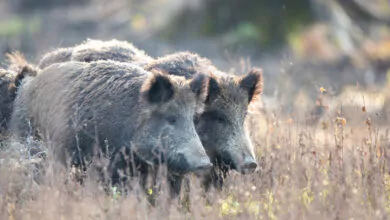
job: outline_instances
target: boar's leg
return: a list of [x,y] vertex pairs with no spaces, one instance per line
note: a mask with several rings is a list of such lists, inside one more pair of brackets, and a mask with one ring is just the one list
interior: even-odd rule
[[183,180],[183,176],[173,175],[175,176],[171,175],[173,176],[169,176],[168,179],[170,194],[171,198],[174,199],[178,197],[180,193]]
[[211,189],[210,188],[212,184],[217,190],[222,190],[224,178],[226,178],[227,171],[218,169],[219,168],[213,168],[209,174],[204,177],[203,181],[203,185],[205,192],[207,192]]
[[[159,167],[153,167],[149,166],[148,169],[148,173],[141,173],[140,184],[144,192],[147,196],[148,202],[153,206],[157,205],[156,204],[157,196],[158,196],[161,189],[161,185],[159,179],[160,175],[159,171],[160,171]],[[149,175],[152,175],[152,186],[148,188],[147,179]]]
[[146,183],[147,176],[149,172],[149,165],[144,162],[140,159],[133,153],[131,151],[129,147],[123,147],[118,149],[114,152],[112,157],[110,160],[109,168],[108,169],[110,176],[111,185],[116,186],[122,191],[126,192],[133,189],[130,184],[130,177],[139,176],[140,174],[140,182],[142,187],[145,187],[142,183],[144,180]]
[[180,206],[184,208],[185,211],[190,212],[191,212],[190,207],[190,176],[187,175],[183,180],[183,186],[184,190],[183,197],[179,197],[179,202]]

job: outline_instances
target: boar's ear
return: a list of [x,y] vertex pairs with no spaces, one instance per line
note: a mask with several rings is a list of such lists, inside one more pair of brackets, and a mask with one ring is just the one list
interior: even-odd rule
[[18,51],[15,51],[11,53],[7,53],[6,56],[8,60],[9,65],[7,70],[4,71],[9,72],[17,73],[16,74],[12,83],[9,84],[8,91],[9,92],[12,99],[16,98],[17,91],[23,80],[28,76],[35,77],[38,73],[38,68],[28,63],[22,53]]
[[210,102],[216,98],[220,92],[220,87],[216,78],[211,72],[209,78],[208,94],[206,99],[206,103],[209,102]]
[[247,91],[248,93],[248,103],[249,103],[255,99],[258,95],[262,93],[263,87],[263,83],[262,70],[257,68],[253,68],[255,69],[250,70],[248,74],[242,77],[239,82],[240,87]]
[[143,85],[141,91],[144,96],[148,102],[157,104],[166,102],[172,99],[174,95],[174,86],[168,76],[160,73],[156,73],[147,80]]
[[197,74],[191,79],[190,84],[191,91],[195,93],[197,98],[200,102],[205,102],[206,98],[207,98],[208,92],[209,81],[207,76],[203,74]]

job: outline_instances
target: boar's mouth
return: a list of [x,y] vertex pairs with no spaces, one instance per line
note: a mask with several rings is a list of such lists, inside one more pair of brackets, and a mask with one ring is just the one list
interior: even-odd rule
[[216,160],[216,164],[220,169],[225,170],[234,170],[242,174],[250,174],[255,172],[257,168],[257,163],[254,161],[246,161],[238,165],[232,158],[228,153],[224,153],[224,154],[217,156]]
[[255,163],[250,163],[252,164],[244,165],[244,166],[240,168],[239,172],[241,172],[243,174],[250,174],[255,172],[257,167],[257,164]]
[[213,167],[214,166],[210,163],[211,164],[207,164],[199,167],[192,171],[197,177],[200,177],[205,176],[210,173]]
[[234,170],[238,170],[236,165],[230,156],[226,153],[225,154],[219,155],[216,157],[215,162],[218,167],[224,170],[228,170],[232,169]]
[[188,173],[192,172],[196,175],[197,175],[201,176],[206,174],[212,170],[213,164],[208,161],[204,161],[201,159],[195,163],[190,163],[184,155],[180,154],[179,154],[177,155],[176,155],[174,160],[168,160],[168,168],[169,172],[173,175],[184,175]]

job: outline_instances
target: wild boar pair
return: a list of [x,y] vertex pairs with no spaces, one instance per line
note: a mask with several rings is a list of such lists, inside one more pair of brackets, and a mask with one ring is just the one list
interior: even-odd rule
[[[15,127],[19,131],[24,127],[22,119],[27,116],[38,126],[50,128],[40,133],[49,133],[52,140],[55,136],[63,146],[77,146],[80,140],[92,143],[96,140],[90,137],[98,136],[100,140],[112,136],[111,144],[112,148],[123,146],[122,140],[132,140],[135,144],[124,149],[133,149],[135,145],[138,161],[147,162],[153,157],[150,150],[162,142],[162,149],[168,149],[167,153],[177,164],[167,161],[173,171],[179,167],[172,168],[181,161],[197,160],[201,168],[207,167],[207,159],[202,164],[203,151],[199,149],[198,136],[214,167],[204,180],[206,191],[212,183],[219,188],[223,178],[219,171],[225,174],[231,168],[244,173],[253,172],[257,166],[251,142],[244,128],[244,121],[249,103],[262,92],[262,76],[260,70],[254,69],[244,76],[235,76],[226,74],[214,67],[209,60],[192,53],[178,53],[155,59],[148,56],[129,43],[114,40],[108,41],[88,40],[80,45],[69,48],[61,48],[45,55],[38,66],[42,71],[34,79],[25,79],[17,99],[12,124],[16,125],[21,124],[21,128]],[[180,190],[181,176],[171,183],[173,188]],[[75,148],[69,152],[81,151],[86,155],[90,154],[91,148],[79,149]],[[149,78],[145,76],[159,71],[165,73]],[[133,98],[137,92],[144,94],[140,100]],[[148,97],[146,90],[156,95],[160,98]],[[92,129],[92,134],[85,132],[83,125]],[[196,131],[191,129],[192,115]],[[205,81],[201,74],[207,74],[209,78]],[[202,108],[204,103],[203,111],[195,112],[195,108]],[[188,89],[182,88],[183,83],[190,85]],[[94,134],[97,123],[99,135]],[[160,142],[162,133],[167,138]],[[170,90],[176,95],[168,95]],[[190,151],[200,151],[192,155]],[[86,133],[81,137],[75,134]],[[148,106],[141,100],[147,100]],[[157,98],[159,105],[154,105]],[[75,124],[71,121],[82,122]],[[79,114],[74,116],[75,111]]]
[[[95,151],[94,146],[98,146],[103,153],[113,155],[108,168],[113,170],[112,175],[113,181],[120,183],[121,178],[115,168],[122,168],[129,171],[129,176],[138,175],[132,171],[142,168],[141,178],[145,179],[149,173],[149,169],[163,163],[167,164],[170,182],[173,195],[180,189],[175,188],[182,175],[200,170],[209,170],[212,165],[202,145],[194,126],[193,119],[196,113],[202,111],[202,104],[207,96],[208,88],[208,79],[205,75],[199,74],[188,80],[181,77],[147,71],[135,65],[113,61],[99,61],[88,63],[72,61],[50,65],[38,72],[37,76],[25,78],[18,92],[11,121],[11,130],[19,137],[26,137],[31,133],[30,124],[33,129],[32,133],[37,134],[53,147],[53,156],[67,166],[68,160],[72,163],[84,168],[92,159]],[[123,150],[126,156],[134,160],[128,161],[115,160],[117,153]],[[132,162],[127,164],[122,162]]]

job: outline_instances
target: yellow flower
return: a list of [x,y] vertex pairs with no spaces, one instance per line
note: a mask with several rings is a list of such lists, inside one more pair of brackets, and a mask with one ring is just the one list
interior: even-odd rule
[[336,117],[336,118],[335,122],[340,125],[345,126],[347,122],[345,118],[341,117]]

